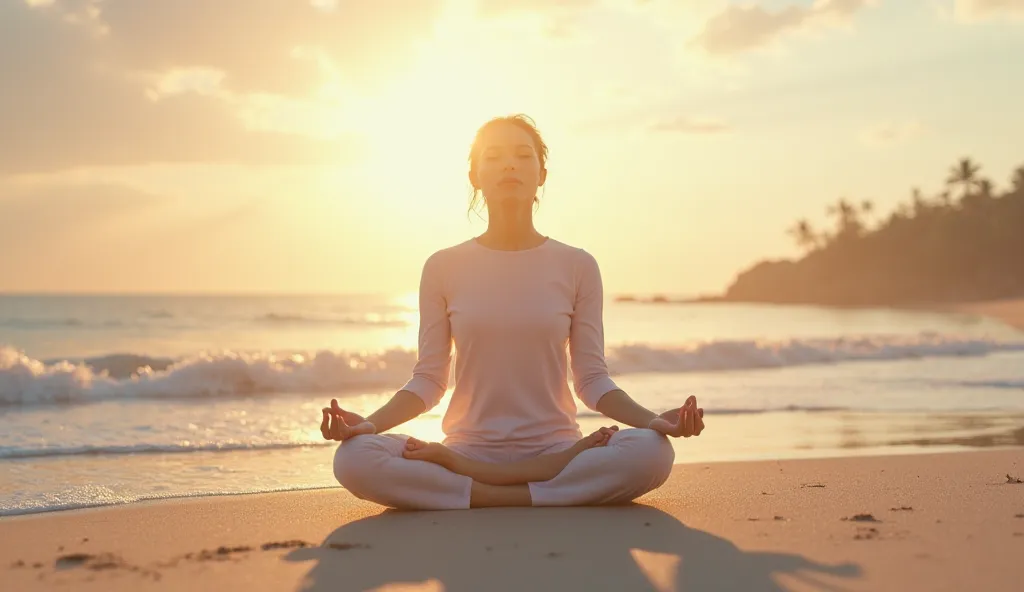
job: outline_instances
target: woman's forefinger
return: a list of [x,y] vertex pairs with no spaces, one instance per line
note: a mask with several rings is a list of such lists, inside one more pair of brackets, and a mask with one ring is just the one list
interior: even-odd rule
[[337,441],[343,441],[344,431],[346,427],[341,417],[335,413],[330,414],[331,419],[330,432],[330,439]]
[[329,409],[323,407],[323,415],[322,422],[320,428],[322,435],[324,439],[331,439],[330,436]]
[[684,413],[682,431],[684,437],[689,437],[693,435],[694,431],[694,418],[696,414],[692,405],[688,402]]

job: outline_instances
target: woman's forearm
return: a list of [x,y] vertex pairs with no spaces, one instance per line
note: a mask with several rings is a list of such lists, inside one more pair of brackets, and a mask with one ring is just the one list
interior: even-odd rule
[[425,411],[426,405],[420,397],[409,391],[402,390],[397,392],[391,399],[366,419],[375,425],[377,433],[383,433],[420,415]]
[[658,415],[637,403],[622,390],[616,389],[607,393],[600,398],[596,406],[598,412],[618,422],[637,428],[646,428]]

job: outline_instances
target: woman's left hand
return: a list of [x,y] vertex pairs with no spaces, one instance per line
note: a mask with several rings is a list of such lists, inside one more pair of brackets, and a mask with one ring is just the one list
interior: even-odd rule
[[699,436],[704,429],[703,416],[703,409],[697,406],[696,396],[690,396],[682,407],[665,412],[650,422],[649,428],[671,437],[684,437]]

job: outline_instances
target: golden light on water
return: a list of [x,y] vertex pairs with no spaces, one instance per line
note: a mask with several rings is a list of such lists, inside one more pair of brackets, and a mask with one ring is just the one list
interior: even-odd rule
[[392,301],[396,306],[400,306],[407,310],[411,314],[413,319],[415,319],[415,313],[418,308],[418,293],[415,291],[411,291],[398,296]]
[[418,292],[409,292],[398,296],[393,300],[392,304],[403,309],[395,316],[404,323],[396,337],[396,346],[405,349],[415,349],[418,344],[418,326],[419,322],[418,299]]

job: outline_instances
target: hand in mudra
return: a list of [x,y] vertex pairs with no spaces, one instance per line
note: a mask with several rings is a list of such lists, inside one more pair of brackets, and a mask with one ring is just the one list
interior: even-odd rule
[[650,423],[649,428],[671,437],[684,437],[699,436],[704,429],[703,414],[703,409],[697,407],[696,396],[690,396],[682,407],[662,413]]
[[375,426],[360,415],[340,408],[336,399],[332,399],[330,408],[322,408],[323,417],[320,429],[325,440],[343,441],[355,436],[363,434],[372,434],[376,432]]

